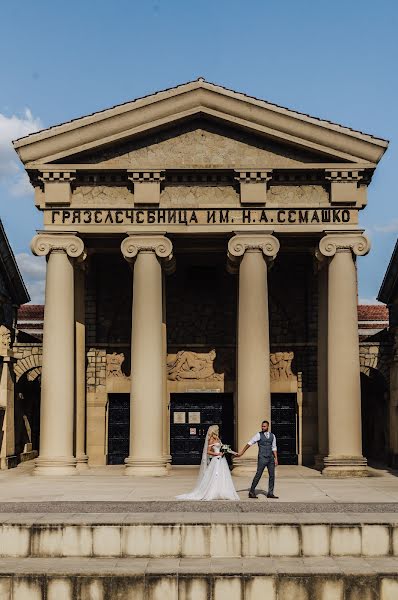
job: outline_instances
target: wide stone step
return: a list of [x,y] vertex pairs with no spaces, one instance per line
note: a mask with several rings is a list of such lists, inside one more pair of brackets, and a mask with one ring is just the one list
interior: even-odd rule
[[312,557],[398,557],[398,514],[347,515],[337,514],[298,514],[269,515],[256,513],[199,515],[191,514],[159,514],[88,514],[68,515],[62,514],[42,515],[0,514],[0,556],[21,558],[34,557],[45,558],[50,557],[181,558]]
[[396,600],[398,596],[398,558],[343,558],[323,557],[316,560],[312,558],[212,559],[132,559],[55,558],[51,559],[27,558],[18,560],[7,558],[0,561],[0,600],[260,600]]

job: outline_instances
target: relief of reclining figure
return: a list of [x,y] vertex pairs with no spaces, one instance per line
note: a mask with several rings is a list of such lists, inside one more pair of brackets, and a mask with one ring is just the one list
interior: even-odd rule
[[215,373],[213,364],[217,354],[214,349],[207,353],[198,353],[191,351],[180,351],[176,354],[168,355],[167,372],[168,379],[172,381],[188,379],[201,380],[223,380],[224,374]]

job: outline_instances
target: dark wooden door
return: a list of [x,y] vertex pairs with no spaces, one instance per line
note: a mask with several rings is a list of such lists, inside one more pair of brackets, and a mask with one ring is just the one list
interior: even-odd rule
[[112,465],[119,464],[124,464],[124,460],[129,456],[129,433],[130,411],[130,394],[109,394],[108,415],[108,464]]
[[271,403],[271,428],[277,439],[278,457],[280,464],[298,464],[297,448],[296,444],[297,426],[296,395],[288,393],[281,393],[279,394],[272,394]]
[[220,436],[223,442],[233,447],[234,434],[233,415],[233,395],[221,393],[189,393],[185,394],[172,394],[170,409],[170,450],[172,458],[172,464],[181,465],[196,465],[200,464],[205,437],[209,426],[217,424],[220,428]]

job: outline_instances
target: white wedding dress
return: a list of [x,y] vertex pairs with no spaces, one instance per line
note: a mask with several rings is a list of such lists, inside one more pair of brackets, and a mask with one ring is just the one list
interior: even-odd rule
[[[177,500],[203,500],[207,501],[216,500],[240,500],[234,486],[226,458],[222,456],[212,456],[209,463],[207,456],[207,437],[205,444],[206,455],[205,462],[202,459],[202,464],[196,486],[190,493],[184,494],[176,497]],[[221,447],[221,441],[212,445],[212,451],[219,454]]]

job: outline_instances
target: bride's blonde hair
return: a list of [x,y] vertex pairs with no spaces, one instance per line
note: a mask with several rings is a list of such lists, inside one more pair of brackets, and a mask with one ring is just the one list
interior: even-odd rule
[[212,425],[211,427],[210,425],[208,432],[208,436],[209,440],[213,437],[219,437],[219,426],[217,425]]

